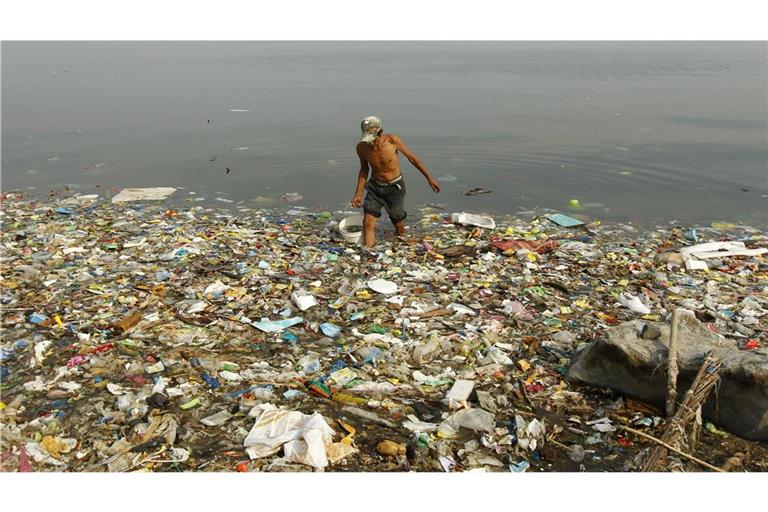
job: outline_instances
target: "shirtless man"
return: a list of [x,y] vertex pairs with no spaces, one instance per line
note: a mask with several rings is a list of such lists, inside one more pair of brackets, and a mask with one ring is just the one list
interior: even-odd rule
[[[434,192],[439,193],[441,188],[424,166],[396,134],[383,134],[382,121],[373,115],[363,119],[361,123],[362,137],[356,148],[360,161],[360,167],[356,189],[351,204],[355,208],[363,206],[364,212],[363,235],[364,246],[369,248],[375,245],[375,222],[381,215],[382,206],[386,209],[398,236],[404,235],[405,227],[404,221],[407,215],[404,209],[404,202],[406,190],[404,180],[399,167],[398,152],[402,153],[414,167],[421,172]],[[361,198],[364,188],[367,192],[365,199]],[[372,175],[368,181],[369,168]]]

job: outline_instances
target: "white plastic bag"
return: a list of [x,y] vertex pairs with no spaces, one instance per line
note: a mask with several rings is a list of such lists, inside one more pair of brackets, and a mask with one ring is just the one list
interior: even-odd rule
[[438,433],[443,437],[450,438],[457,436],[461,427],[477,431],[493,432],[495,415],[482,409],[471,408],[458,411],[441,423],[438,429]]
[[273,404],[268,403],[254,406],[248,414],[257,420],[243,442],[246,450],[251,459],[266,457],[277,452],[284,446],[286,459],[291,461],[309,465],[316,468],[322,468],[328,466],[328,461],[325,451],[325,445],[330,443],[335,433],[326,422],[321,414],[306,415],[298,411],[284,410],[277,409]]
[[635,312],[641,314],[650,314],[651,310],[646,306],[642,303],[638,297],[627,293],[623,293],[619,296],[618,300],[621,304]]
[[317,303],[315,297],[305,290],[303,289],[298,289],[291,294],[291,298],[294,303],[300,311],[304,311],[318,304]]

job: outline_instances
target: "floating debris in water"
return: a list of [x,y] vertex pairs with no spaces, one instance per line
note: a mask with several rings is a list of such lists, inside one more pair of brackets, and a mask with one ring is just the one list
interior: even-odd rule
[[466,196],[473,196],[491,193],[491,191],[486,189],[480,188],[475,188],[462,192]]
[[296,202],[301,200],[304,199],[303,196],[298,193],[287,193],[282,196],[282,200],[289,202]]

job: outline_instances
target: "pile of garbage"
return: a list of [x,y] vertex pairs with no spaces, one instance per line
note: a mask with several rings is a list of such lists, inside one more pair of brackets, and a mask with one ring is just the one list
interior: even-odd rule
[[[2,199],[0,468],[5,471],[635,471],[652,443],[621,428],[626,426],[652,434],[664,427],[663,408],[614,385],[568,375],[572,359],[628,322],[644,333],[662,327],[675,307],[687,308],[718,343],[738,352],[751,352],[755,365],[768,364],[768,263],[764,256],[768,234],[760,229],[721,223],[691,231],[673,224],[640,230],[630,225],[605,225],[560,214],[530,214],[491,219],[424,208],[403,242],[386,232],[372,251],[344,241],[336,226],[349,212],[313,212],[299,206],[268,210],[235,205],[228,210],[176,204],[132,190],[116,201],[97,195],[53,194],[43,201],[8,192]],[[715,465],[744,450],[743,468],[767,470],[768,449],[758,433],[751,442],[729,433],[715,417],[707,419],[702,445]]]

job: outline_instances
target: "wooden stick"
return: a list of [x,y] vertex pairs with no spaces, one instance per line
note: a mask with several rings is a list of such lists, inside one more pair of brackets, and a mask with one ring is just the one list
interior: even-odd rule
[[696,410],[696,414],[693,422],[691,426],[691,430],[689,436],[689,446],[692,452],[695,452],[698,446],[699,437],[703,421],[702,420],[702,406],[700,405]]
[[[685,394],[674,416],[669,419],[661,439],[665,443],[681,448],[685,443],[685,435],[689,424],[694,421],[698,407],[704,403],[719,378],[718,373],[722,363],[716,359],[710,350],[705,357],[690,388]],[[666,450],[658,445],[649,454],[644,466],[644,471],[654,471],[658,462],[666,457]]]
[[667,449],[703,466],[713,471],[719,472],[723,472],[723,470],[678,449],[650,435],[638,430],[618,424],[614,425],[615,426],[654,442]]
[[677,393],[677,379],[678,375],[677,356],[678,334],[680,317],[682,310],[678,308],[672,312],[672,316],[668,350],[667,373],[667,386],[666,409],[666,415],[669,419],[674,415],[676,407]]
[[567,451],[570,451],[570,448],[554,439],[553,438],[551,439],[547,438],[546,441],[555,445]]
[[535,410],[535,407],[530,398],[525,387],[524,380],[523,382],[522,378],[518,378],[517,381],[519,387],[523,396],[524,400],[527,404],[532,410]]

